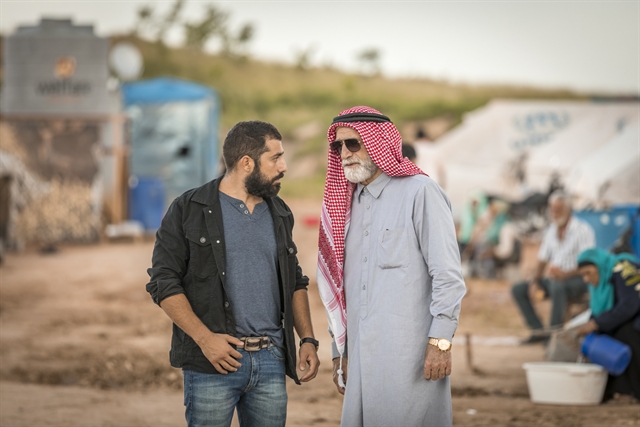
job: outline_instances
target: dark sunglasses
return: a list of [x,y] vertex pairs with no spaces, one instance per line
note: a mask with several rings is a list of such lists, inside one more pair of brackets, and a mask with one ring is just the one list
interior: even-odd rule
[[330,143],[330,148],[335,154],[340,155],[342,150],[343,143],[350,152],[356,152],[361,149],[361,145],[359,140],[355,138],[348,138],[350,139],[338,140]]

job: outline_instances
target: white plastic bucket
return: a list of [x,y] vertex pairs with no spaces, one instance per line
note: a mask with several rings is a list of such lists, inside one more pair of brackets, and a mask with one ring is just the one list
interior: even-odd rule
[[598,405],[602,400],[608,376],[607,371],[599,365],[582,363],[542,362],[524,363],[531,401],[537,403],[567,405]]

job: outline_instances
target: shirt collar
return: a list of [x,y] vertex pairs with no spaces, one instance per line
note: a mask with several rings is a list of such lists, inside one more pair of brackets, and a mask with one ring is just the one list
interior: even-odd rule
[[383,172],[373,181],[366,186],[360,183],[357,186],[356,194],[360,196],[365,188],[376,198],[378,198],[385,187],[391,179],[388,175]]
[[[565,237],[567,236],[566,235],[571,233],[575,230],[578,225],[576,221],[574,219],[573,214],[572,214],[567,223],[565,230]],[[551,225],[551,229],[555,237],[556,236],[557,238],[558,227],[556,223],[552,222]]]

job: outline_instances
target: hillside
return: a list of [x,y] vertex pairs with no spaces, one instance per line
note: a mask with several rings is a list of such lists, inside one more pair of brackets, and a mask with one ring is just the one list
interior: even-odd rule
[[446,114],[458,121],[462,114],[483,105],[489,100],[496,97],[521,98],[556,98],[571,99],[584,98],[585,94],[578,94],[568,91],[508,86],[469,86],[427,79],[389,79],[382,76],[366,76],[344,73],[332,68],[312,68],[304,70],[292,65],[265,62],[244,58],[236,59],[218,55],[211,55],[183,48],[170,48],[127,37],[112,37],[114,42],[126,39],[141,48],[145,61],[144,78],[170,75],[195,81],[217,88],[223,102],[223,127],[228,127],[237,121],[258,116],[266,120],[271,120],[279,126],[287,136],[298,126],[319,119],[325,122],[344,108],[359,104],[371,105],[383,111],[400,123],[431,118]]
[[282,133],[290,153],[289,176],[295,178],[282,187],[285,196],[319,196],[323,189],[325,129],[331,119],[343,109],[356,105],[368,105],[378,109],[391,117],[408,141],[412,141],[417,124],[424,127],[435,137],[460,121],[463,114],[482,106],[495,97],[508,98],[585,99],[589,95],[563,90],[550,90],[528,87],[502,86],[472,86],[428,79],[390,79],[383,76],[367,76],[345,73],[329,67],[304,69],[292,65],[207,54],[184,48],[170,48],[127,36],[114,36],[112,42],[126,40],[136,45],[143,53],[145,65],[143,77],[173,76],[198,82],[215,88],[222,99],[221,134],[225,133],[235,123],[242,120],[259,119],[274,123]]

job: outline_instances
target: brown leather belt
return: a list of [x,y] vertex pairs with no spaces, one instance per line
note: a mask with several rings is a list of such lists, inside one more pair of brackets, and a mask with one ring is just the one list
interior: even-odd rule
[[261,337],[243,337],[239,338],[244,344],[244,346],[238,346],[237,349],[242,349],[249,352],[255,351],[259,351],[261,349],[269,347],[274,345],[270,340],[268,336]]

